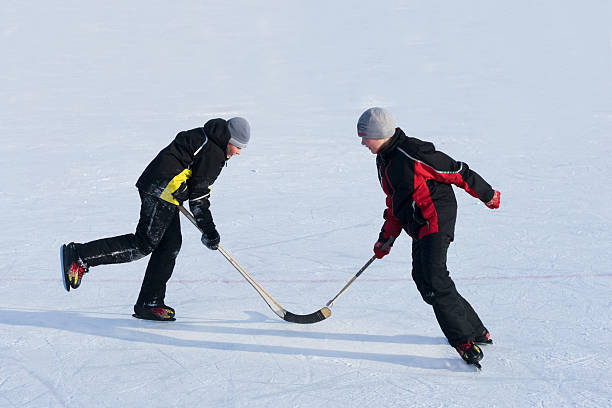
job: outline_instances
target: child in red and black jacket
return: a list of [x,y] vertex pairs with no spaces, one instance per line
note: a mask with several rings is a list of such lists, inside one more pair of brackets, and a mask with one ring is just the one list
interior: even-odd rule
[[406,136],[400,128],[396,128],[392,114],[381,108],[370,108],[360,116],[357,127],[363,143],[377,158],[378,177],[386,196],[386,208],[383,215],[385,221],[374,247],[375,256],[380,259],[389,253],[395,238],[404,230],[412,237],[412,276],[424,301],[432,306],[441,329],[450,343],[468,364],[478,365],[483,356],[482,351],[476,344],[492,343],[489,333],[472,307],[457,291],[446,267],[447,250],[454,238],[457,204],[451,184],[460,187],[492,209],[499,208],[500,193],[492,188],[482,177],[468,167],[466,163],[456,161],[444,153],[437,151],[432,143]]

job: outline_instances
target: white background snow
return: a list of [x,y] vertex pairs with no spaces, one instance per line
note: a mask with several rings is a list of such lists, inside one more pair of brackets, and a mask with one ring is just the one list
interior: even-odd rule
[[[3,1],[0,13],[0,222],[0,407],[354,407],[612,407],[611,268],[612,7],[608,1],[396,1],[220,2],[198,1]],[[448,266],[461,293],[474,305],[496,342],[485,347],[482,373],[466,365],[446,342],[428,305],[422,301],[411,280],[410,238],[403,234],[388,257],[373,264],[334,305],[332,317],[316,325],[295,325],[279,320],[222,256],[203,247],[194,228],[183,218],[183,245],[165,300],[177,310],[177,322],[167,324],[137,320],[130,317],[147,261],[93,268],[77,291],[65,292],[59,279],[58,248],[64,242],[90,240],[134,231],[140,203],[134,184],[144,167],[179,131],[196,127],[215,117],[245,116],[252,125],[252,143],[226,167],[213,187],[212,210],[225,247],[280,304],[294,313],[310,313],[325,305],[369,258],[382,221],[385,198],[377,182],[374,158],[361,144],[354,127],[361,112],[372,105],[390,109],[405,132],[435,143],[438,148],[467,163],[503,194],[501,209],[492,211],[460,189],[456,241],[450,248]]]

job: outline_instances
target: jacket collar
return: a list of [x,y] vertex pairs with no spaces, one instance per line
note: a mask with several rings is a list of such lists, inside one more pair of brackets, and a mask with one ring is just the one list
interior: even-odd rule
[[383,145],[378,154],[382,159],[388,159],[397,146],[407,137],[402,130],[398,127],[395,132],[393,136]]

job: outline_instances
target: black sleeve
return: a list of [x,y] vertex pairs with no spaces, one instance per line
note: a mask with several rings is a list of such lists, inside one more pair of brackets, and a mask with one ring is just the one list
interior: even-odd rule
[[199,227],[203,232],[207,232],[215,229],[215,225],[213,221],[212,215],[210,211],[210,200],[209,202],[210,193],[198,199],[193,200],[189,200],[189,204],[190,208]]
[[192,170],[192,177],[187,180],[187,184],[189,189],[189,201],[196,201],[203,198],[208,199],[210,192],[210,186],[216,179],[216,175],[211,171],[206,171],[206,169],[201,169],[200,166],[203,160],[199,160],[200,163],[196,162],[194,167]]
[[204,231],[209,231],[215,228],[210,210],[210,186],[216,179],[221,170],[222,163],[219,157],[215,158],[214,154],[208,154],[205,156],[201,156],[194,162],[192,176],[187,181],[189,193],[189,204],[195,217],[199,227]]
[[179,133],[168,147],[167,150],[167,154],[177,159],[183,168],[188,168],[192,163],[196,151],[201,148],[205,137],[201,129],[197,128],[188,131],[184,131]]

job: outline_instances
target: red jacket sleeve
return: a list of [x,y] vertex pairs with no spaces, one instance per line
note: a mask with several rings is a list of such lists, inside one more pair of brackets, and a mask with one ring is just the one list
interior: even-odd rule
[[401,234],[402,228],[401,222],[399,220],[393,213],[389,206],[383,213],[383,217],[385,221],[381,229],[379,236],[379,240],[383,240],[385,241],[391,237],[397,237]]
[[444,153],[434,150],[425,153],[421,154],[419,158],[415,158],[415,173],[428,179],[432,179],[441,182],[455,185],[463,189],[471,195],[486,203],[491,200],[494,194],[493,188],[477,173],[469,168],[467,164],[463,162],[456,161]]

